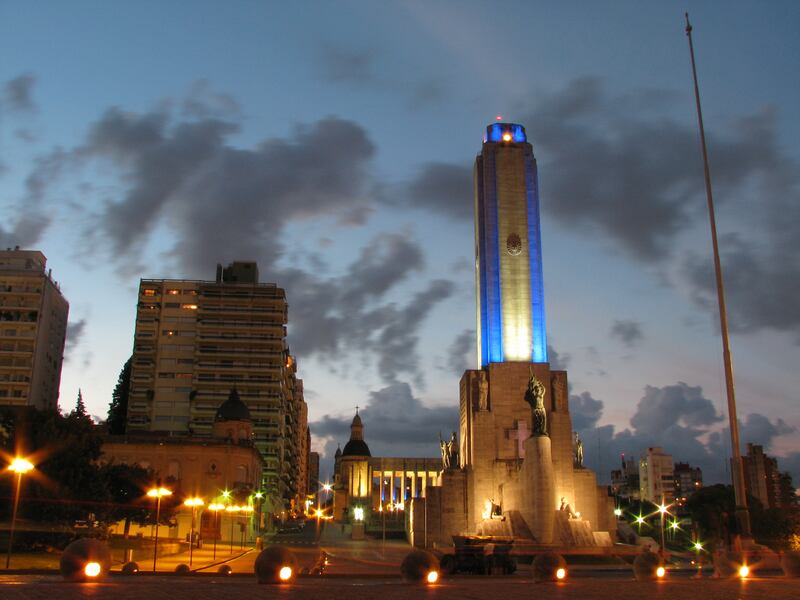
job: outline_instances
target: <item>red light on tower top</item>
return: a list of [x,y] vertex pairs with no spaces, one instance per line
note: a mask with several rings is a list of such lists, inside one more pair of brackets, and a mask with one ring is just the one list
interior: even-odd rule
[[497,121],[502,121],[502,117],[501,115],[497,115],[496,118]]

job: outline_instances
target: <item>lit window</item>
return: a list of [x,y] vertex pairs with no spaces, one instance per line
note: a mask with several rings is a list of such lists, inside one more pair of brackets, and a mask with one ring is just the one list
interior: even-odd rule
[[166,292],[170,295],[178,295],[180,292],[180,290],[176,289],[171,289]]
[[181,307],[182,309],[197,310],[198,306],[197,304],[182,304]]
[[152,289],[146,289],[143,291],[143,295],[148,296],[155,296],[156,294],[156,290]]

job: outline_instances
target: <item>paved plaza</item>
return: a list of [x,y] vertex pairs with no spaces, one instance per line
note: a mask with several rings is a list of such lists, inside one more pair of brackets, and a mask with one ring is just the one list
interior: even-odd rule
[[523,576],[497,578],[475,577],[458,577],[430,587],[420,587],[402,582],[399,578],[365,578],[315,577],[302,578],[291,585],[258,585],[253,577],[240,576],[227,578],[204,576],[182,577],[166,575],[142,575],[128,578],[111,576],[105,582],[86,584],[63,583],[58,576],[0,575],[0,597],[4,600],[67,600],[88,598],[122,600],[199,600],[203,599],[248,600],[259,598],[322,600],[340,599],[353,600],[420,598],[464,600],[517,597],[594,600],[612,598],[616,600],[668,599],[675,600],[698,598],[705,600],[787,600],[800,598],[800,581],[781,578],[760,578],[744,581],[707,579],[700,581],[682,578],[656,583],[637,582],[630,578],[577,578],[562,584],[548,583],[538,584]]

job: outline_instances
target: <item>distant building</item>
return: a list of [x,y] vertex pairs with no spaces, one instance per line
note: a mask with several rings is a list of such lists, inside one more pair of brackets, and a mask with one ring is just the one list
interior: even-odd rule
[[270,510],[277,515],[302,501],[300,479],[305,441],[304,404],[302,381],[296,376],[296,364],[286,341],[288,306],[284,290],[273,283],[259,283],[257,265],[250,262],[235,262],[224,269],[218,264],[215,281],[168,279],[141,279],[139,290],[127,422],[127,433],[158,432],[174,436],[211,436],[216,410],[233,385],[252,415],[255,444],[264,460],[263,490]]
[[351,435],[343,450],[337,450],[334,468],[334,518],[347,520],[352,518],[356,507],[363,509],[366,519],[384,511],[402,511],[406,500],[426,496],[426,487],[439,485],[439,478],[442,467],[441,457],[429,458],[373,457],[363,435],[364,427],[360,416],[356,414],[351,425]]
[[626,459],[624,453],[621,456],[621,469],[611,471],[611,480],[612,492],[615,497],[624,498],[631,500],[638,500],[640,496],[640,484],[639,467],[638,462],[634,459]]
[[701,488],[703,484],[702,471],[699,467],[693,467],[687,463],[683,463],[679,462],[674,465],[674,493],[675,501],[679,504],[684,504],[691,496],[696,491]]
[[309,452],[309,459],[308,484],[308,495],[315,495],[318,493],[320,486],[320,456],[318,452]]
[[[155,432],[135,432],[120,436],[107,435],[103,444],[101,461],[136,465],[153,470],[157,478],[180,500],[194,496],[202,497],[206,507],[216,503],[252,507],[251,512],[241,511],[237,513],[222,511],[217,515],[206,508],[201,513],[197,525],[201,538],[207,540],[239,540],[243,533],[248,540],[253,540],[263,526],[271,524],[264,512],[264,503],[255,495],[261,485],[264,463],[261,453],[255,448],[252,415],[235,390],[231,390],[228,397],[216,410],[211,434],[207,436],[176,436]],[[191,511],[180,509],[175,525],[169,530],[168,537],[183,539],[190,531]],[[131,530],[134,535],[139,532],[149,535],[149,525]]]
[[57,410],[69,307],[68,303],[46,269],[46,258],[42,252],[21,250],[17,248],[0,251],[0,405],[32,406],[41,410]]
[[658,504],[663,501],[668,504],[673,502],[675,498],[673,459],[671,455],[664,452],[662,447],[651,447],[642,453],[639,463],[640,499]]
[[748,443],[746,455],[742,457],[746,490],[747,494],[756,498],[760,501],[764,508],[779,508],[781,504],[780,483],[780,474],[776,459],[765,454],[762,446]]

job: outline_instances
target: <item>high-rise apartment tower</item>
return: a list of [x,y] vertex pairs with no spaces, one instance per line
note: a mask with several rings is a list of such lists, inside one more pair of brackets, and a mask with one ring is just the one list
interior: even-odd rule
[[17,248],[0,251],[0,405],[29,405],[41,410],[57,410],[69,307],[68,303],[46,269],[46,258],[42,252],[21,250]]

